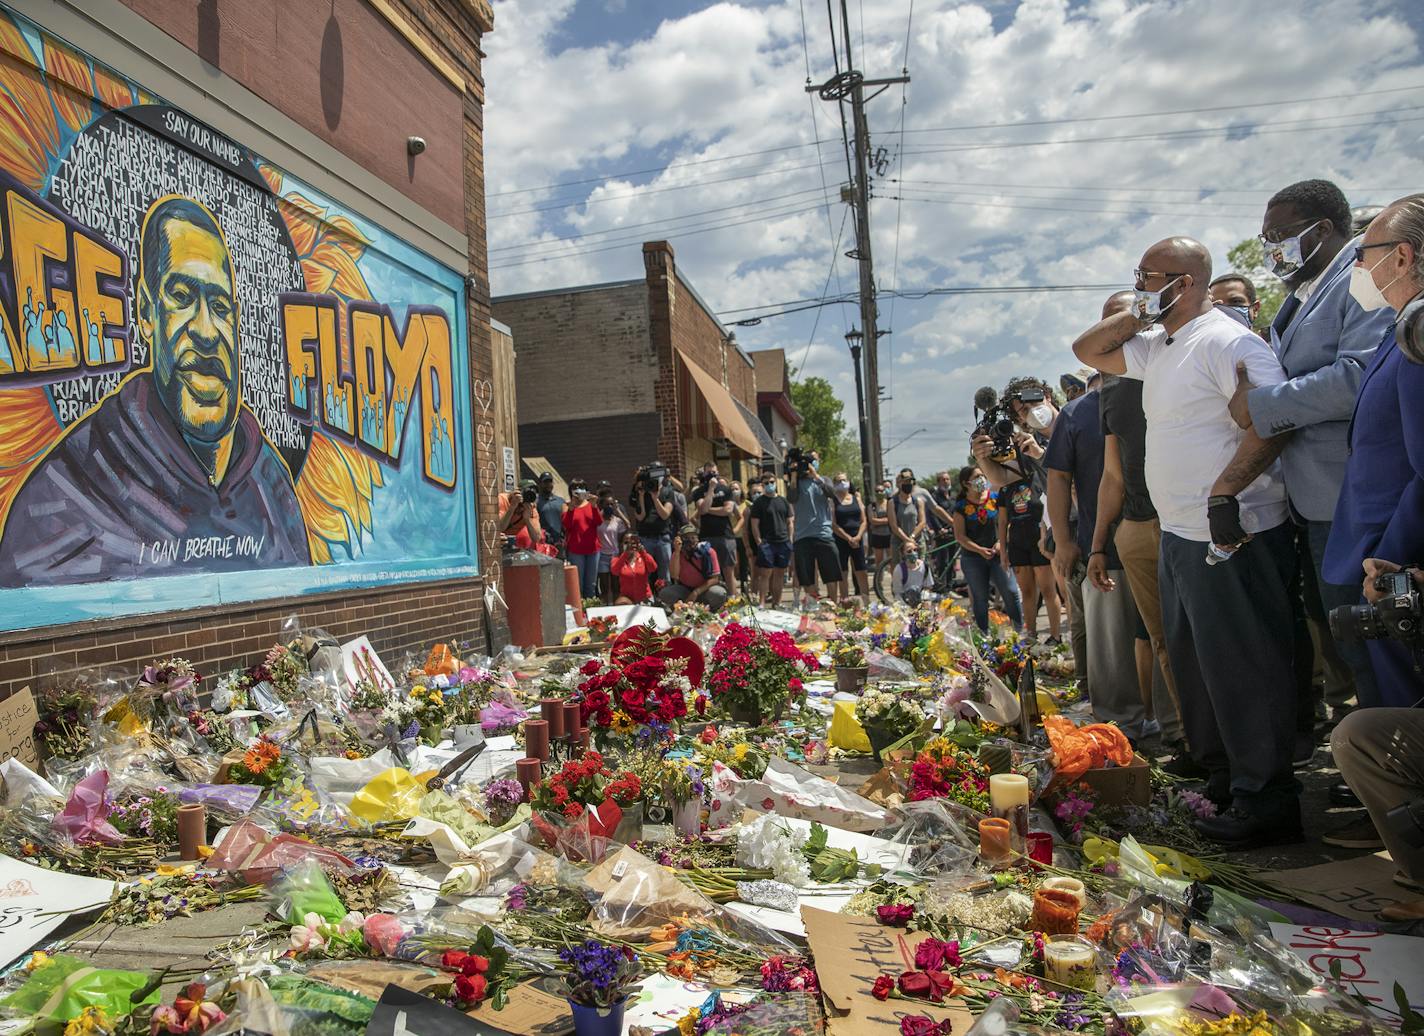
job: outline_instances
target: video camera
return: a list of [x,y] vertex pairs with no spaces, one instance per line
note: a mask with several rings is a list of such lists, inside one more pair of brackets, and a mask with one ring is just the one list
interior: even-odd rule
[[659,489],[670,472],[666,465],[656,462],[639,469],[636,476],[637,484],[653,490]]
[[1332,635],[1337,639],[1350,640],[1381,639],[1390,638],[1414,645],[1421,644],[1421,628],[1424,624],[1424,614],[1419,593],[1408,570],[1376,576],[1374,587],[1386,596],[1372,604],[1335,607],[1329,614],[1329,624]]
[[[973,432],[974,437],[987,436],[991,441],[991,459],[999,463],[1011,462],[1018,454],[1012,437],[1016,428],[1015,417],[1010,398],[1022,398],[1022,392],[1000,401],[996,392],[992,387],[984,386],[975,393],[974,404],[977,423]],[[1041,390],[1025,390],[1025,392],[1038,392],[1040,401],[1042,397]]]
[[811,471],[811,460],[808,454],[799,446],[792,446],[787,448],[784,455],[785,467],[785,472],[788,476],[793,473],[799,476],[809,475]]

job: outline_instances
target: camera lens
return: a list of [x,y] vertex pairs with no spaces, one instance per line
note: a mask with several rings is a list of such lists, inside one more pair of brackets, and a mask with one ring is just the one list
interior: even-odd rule
[[1328,616],[1331,633],[1334,638],[1344,640],[1380,639],[1387,635],[1374,606],[1369,604],[1344,606],[1332,609]]

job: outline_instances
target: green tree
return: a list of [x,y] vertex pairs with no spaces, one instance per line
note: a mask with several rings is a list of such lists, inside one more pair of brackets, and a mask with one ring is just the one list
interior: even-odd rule
[[861,462],[858,438],[848,429],[844,414],[845,406],[826,379],[816,376],[791,381],[791,399],[805,420],[798,433],[798,443],[805,449],[816,449],[821,455],[821,471],[828,475],[843,470],[849,474],[852,482],[858,485],[861,480]]
[[1229,250],[1227,255],[1232,271],[1248,277],[1255,288],[1261,306],[1255,325],[1258,330],[1269,327],[1285,298],[1286,293],[1284,284],[1265,267],[1262,244],[1258,238],[1253,237],[1241,242]]

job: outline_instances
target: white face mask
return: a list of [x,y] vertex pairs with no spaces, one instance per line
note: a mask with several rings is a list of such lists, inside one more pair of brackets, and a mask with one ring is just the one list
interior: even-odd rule
[[[1369,268],[1357,264],[1351,269],[1350,284],[1350,295],[1363,311],[1372,312],[1390,305],[1383,294],[1383,290],[1376,285],[1373,276],[1373,270],[1388,259],[1389,254]],[[1391,286],[1399,278],[1394,278],[1387,287]]]
[[1318,242],[1308,255],[1302,255],[1301,246],[1301,238],[1321,223],[1319,220],[1304,229],[1301,233],[1278,242],[1262,241],[1264,262],[1278,278],[1284,280],[1289,278],[1302,268],[1319,249],[1323,242]]
[[839,481],[832,484],[836,492],[844,492],[848,491],[850,487],[848,482],[843,481]]
[[1053,411],[1047,403],[1039,403],[1030,410],[1025,418],[1025,423],[1036,430],[1042,430],[1048,427],[1053,419]]
[[1169,282],[1156,292],[1143,289],[1134,289],[1133,314],[1140,319],[1151,319],[1155,320],[1179,301],[1180,294],[1164,307],[1161,302],[1162,296],[1166,290],[1176,284],[1182,278],[1178,277]]

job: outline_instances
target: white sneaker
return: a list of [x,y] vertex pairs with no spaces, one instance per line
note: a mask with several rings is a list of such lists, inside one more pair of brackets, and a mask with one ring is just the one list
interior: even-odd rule
[[1160,736],[1161,732],[1161,726],[1159,721],[1155,719],[1144,720],[1138,732],[1138,739],[1144,739]]

